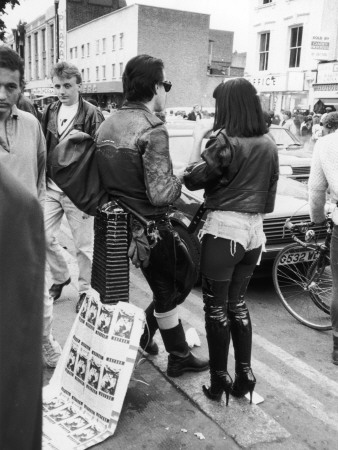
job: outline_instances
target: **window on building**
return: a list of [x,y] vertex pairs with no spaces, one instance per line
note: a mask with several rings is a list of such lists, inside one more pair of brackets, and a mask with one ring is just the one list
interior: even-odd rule
[[55,63],[54,62],[54,38],[55,40],[54,33],[54,24],[51,24],[50,29],[50,37],[51,47],[50,51],[51,55],[50,54],[51,60],[51,64]]
[[299,67],[300,65],[301,52],[302,38],[303,30],[303,26],[301,26],[297,27],[291,28],[290,43],[290,55],[289,66],[290,68]]
[[272,0],[263,0],[263,4],[273,3],[272,2]]
[[99,81],[99,66],[96,66],[96,81]]
[[115,79],[116,77],[115,64],[112,64],[112,78]]
[[28,73],[29,79],[32,79],[32,55],[31,40],[31,36],[29,36],[27,41],[28,43],[28,65],[29,75]]
[[38,45],[38,33],[34,33],[34,42],[35,60],[35,79],[38,79],[39,77],[39,66]]
[[90,80],[90,68],[87,68],[87,82],[91,81]]
[[124,41],[124,34],[122,33],[120,33],[120,49],[123,49]]
[[260,34],[260,38],[259,59],[259,71],[263,71],[268,69],[268,65],[269,49],[270,33],[269,32]]
[[83,68],[81,71],[82,82],[86,81],[85,80],[85,71]]
[[46,60],[47,56],[46,51],[46,29],[43,29],[42,32],[42,76],[44,79],[47,75],[47,65]]
[[77,50],[77,46],[75,47],[74,48],[74,58],[77,58],[78,56]]
[[87,43],[87,57],[91,56],[90,55],[90,43]]
[[105,53],[106,51],[106,38],[103,38],[102,41],[102,53]]
[[85,48],[84,43],[81,47],[81,57],[84,58],[85,56]]
[[106,78],[106,67],[104,64],[102,67],[102,79],[105,80]]
[[112,51],[115,51],[116,49],[116,35],[113,35],[112,38]]
[[99,54],[99,50],[100,46],[99,44],[100,44],[99,40],[96,40],[96,54]]
[[73,48],[70,48],[70,59],[73,59]]
[[119,66],[120,71],[119,76],[121,78],[123,74],[123,63],[120,63]]

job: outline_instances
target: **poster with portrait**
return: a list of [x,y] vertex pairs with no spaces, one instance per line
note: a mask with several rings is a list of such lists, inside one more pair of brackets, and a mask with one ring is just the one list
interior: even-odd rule
[[144,326],[144,313],[139,307],[121,301],[117,305],[101,304],[97,291],[92,290],[83,303],[82,307],[78,314],[63,350],[60,360],[49,385],[44,388],[43,400],[43,449],[66,450],[82,450],[101,442],[114,434],[137,355],[139,342]]

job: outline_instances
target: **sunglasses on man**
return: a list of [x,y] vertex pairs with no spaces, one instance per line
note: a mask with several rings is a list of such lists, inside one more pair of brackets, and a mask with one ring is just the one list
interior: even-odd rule
[[163,86],[166,93],[168,93],[170,90],[172,86],[172,83],[169,81],[162,81],[161,83]]

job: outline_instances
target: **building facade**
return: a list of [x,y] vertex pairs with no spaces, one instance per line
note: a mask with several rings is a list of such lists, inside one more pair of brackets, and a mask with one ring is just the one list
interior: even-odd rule
[[[258,90],[264,108],[279,112],[281,110],[301,111],[312,110],[315,103],[320,97],[319,88],[323,94],[324,88],[317,87],[320,79],[321,66],[324,62],[337,60],[337,44],[338,2],[330,0],[252,0],[251,4],[252,10],[250,14],[251,21],[246,70],[246,75]],[[326,94],[332,97],[332,91],[327,90]],[[326,68],[329,73],[331,68]]]
[[[209,30],[210,15],[177,10],[134,4],[110,13],[68,31],[68,54],[67,59],[79,67],[83,78],[83,95],[96,98],[101,106],[108,106],[114,103],[118,106],[122,103],[122,75],[127,61],[138,54],[148,54],[160,58],[164,61],[166,76],[173,84],[173,88],[168,96],[167,107],[200,104],[204,106],[214,106],[213,89],[224,79],[224,73],[212,74],[209,69],[221,60],[229,66],[231,65],[233,36],[233,32]],[[210,48],[215,52],[210,57]]]

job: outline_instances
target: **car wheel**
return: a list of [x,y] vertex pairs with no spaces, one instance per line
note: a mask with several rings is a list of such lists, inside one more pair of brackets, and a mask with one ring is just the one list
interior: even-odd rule
[[200,243],[196,236],[196,235],[188,233],[188,232],[183,226],[173,224],[175,230],[179,235],[182,241],[183,241],[187,248],[195,265],[196,269],[196,281],[195,285],[198,286],[201,284],[200,265]]

